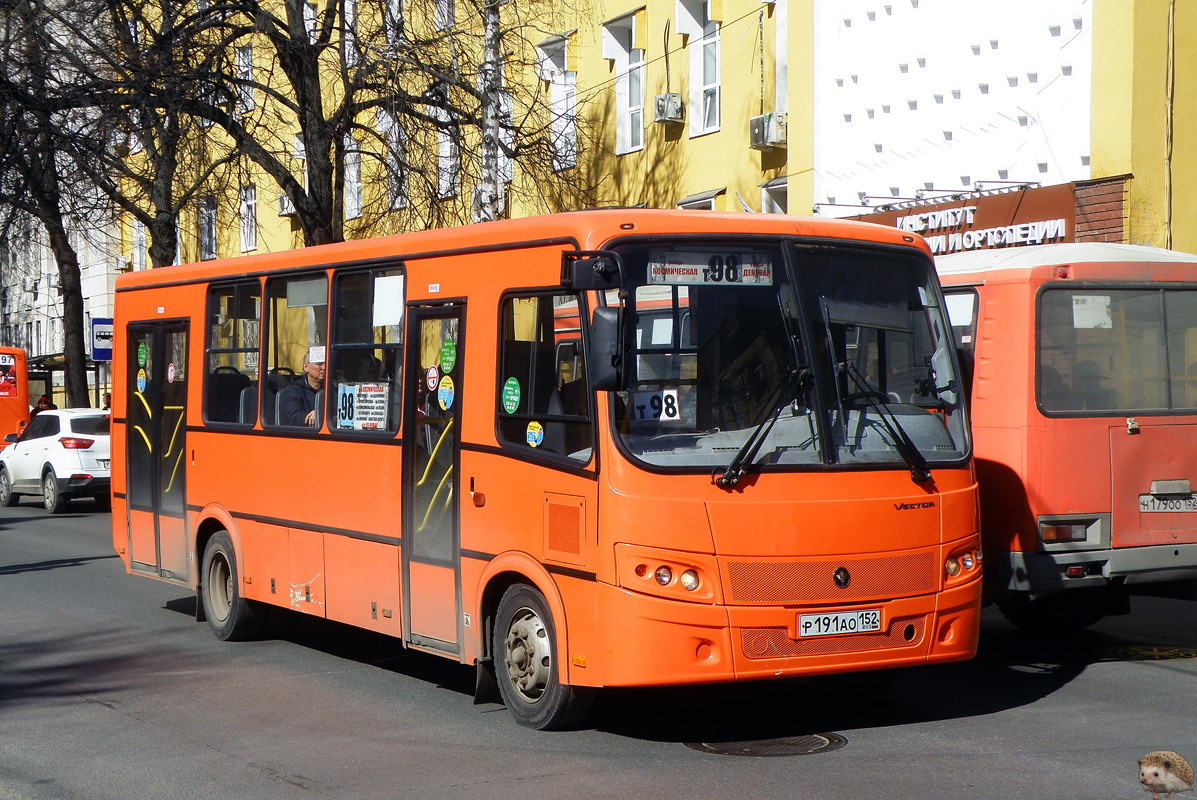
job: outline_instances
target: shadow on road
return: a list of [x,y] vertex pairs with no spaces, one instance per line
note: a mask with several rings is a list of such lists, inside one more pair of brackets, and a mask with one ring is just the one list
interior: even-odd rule
[[[1157,638],[1153,628],[1124,622],[1099,629],[1045,638],[1031,636],[1009,626],[990,611],[976,659],[970,662],[914,668],[900,672],[892,687],[877,692],[878,673],[766,681],[725,685],[605,690],[585,726],[603,732],[636,739],[669,742],[722,742],[772,739],[832,731],[849,733],[853,730],[986,715],[1033,703],[1066,685],[1094,663],[1135,658],[1134,651],[1150,651]],[[475,669],[423,653],[407,651],[393,638],[298,614],[273,611],[265,636],[421,680],[459,694],[466,703],[474,692]],[[1189,649],[1155,648],[1156,657],[1197,657],[1197,638]],[[195,617],[194,598],[183,598],[167,604],[172,610]]]
[[91,562],[118,558],[119,557],[114,553],[109,555],[68,558],[18,564],[0,565],[0,576],[14,575],[31,572],[51,571],[71,567],[79,567]]

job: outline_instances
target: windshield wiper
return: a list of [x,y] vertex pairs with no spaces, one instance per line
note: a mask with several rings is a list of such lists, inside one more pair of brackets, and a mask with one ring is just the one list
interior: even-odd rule
[[[772,399],[774,410],[758,424],[729,464],[713,481],[717,486],[730,489],[735,487],[746,473],[748,467],[755,458],[773,426],[787,405],[797,399],[797,391],[810,377],[809,369],[803,368],[790,372],[779,385]],[[785,402],[779,402],[780,398],[785,398]]]
[[[845,396],[845,400],[852,397],[863,398],[877,414],[897,450],[910,470],[912,480],[916,483],[923,483],[931,479],[931,475],[928,463],[911,439],[893,412],[888,406],[889,398],[879,391],[873,389],[859,372],[859,368],[851,361],[846,361],[841,363],[845,372],[858,388],[858,392]],[[844,409],[845,417],[848,410]]]

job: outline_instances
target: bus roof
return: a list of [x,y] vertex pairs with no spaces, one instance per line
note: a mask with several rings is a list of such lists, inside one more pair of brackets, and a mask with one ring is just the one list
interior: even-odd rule
[[941,275],[947,275],[1021,269],[1082,263],[1119,263],[1132,262],[1197,263],[1197,255],[1162,248],[1112,243],[1087,242],[1038,245],[992,250],[979,250],[935,257],[937,272]]
[[118,290],[168,283],[210,279],[289,268],[307,268],[380,259],[408,259],[441,252],[489,248],[524,242],[567,243],[572,240],[580,250],[596,249],[617,236],[639,234],[752,234],[824,237],[914,247],[930,253],[920,237],[889,226],[846,220],[779,215],[652,209],[597,209],[490,222],[245,256],[122,274],[117,281]]

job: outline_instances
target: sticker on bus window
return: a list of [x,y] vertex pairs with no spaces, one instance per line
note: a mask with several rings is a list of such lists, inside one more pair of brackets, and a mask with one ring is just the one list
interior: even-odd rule
[[428,367],[426,374],[426,385],[428,390],[432,391],[436,390],[440,377],[439,371],[437,365],[433,365]]
[[1074,329],[1113,329],[1110,306],[1111,302],[1111,296],[1089,295],[1074,295],[1072,299],[1073,321]]
[[166,375],[168,383],[173,383],[175,379],[176,372],[174,363],[169,363],[167,366]]
[[510,376],[504,384],[502,394],[502,403],[505,412],[509,414],[515,413],[519,406],[521,398],[521,388],[518,379]]
[[453,379],[447,375],[442,377],[437,391],[437,399],[439,407],[443,410],[449,410],[454,402],[454,384]]
[[148,350],[146,342],[143,341],[138,344],[137,351],[137,363],[139,367],[145,367],[147,362]]
[[636,392],[631,395],[631,420],[634,425],[641,425],[660,422],[680,422],[680,409],[677,389],[665,389],[660,391]]
[[385,430],[387,425],[387,417],[389,394],[389,385],[385,383],[362,382],[364,383],[343,383],[338,385],[337,408],[337,428],[357,430]]
[[136,384],[138,392],[144,394],[147,383],[147,375],[145,369],[140,369],[136,379]]
[[750,285],[769,286],[773,284],[773,266],[768,254],[745,252],[675,251],[652,251],[648,264],[648,284],[728,285]]
[[541,445],[544,439],[544,432],[543,427],[538,421],[533,421],[528,424],[526,431],[526,441],[528,445],[535,448]]
[[443,374],[452,372],[456,362],[456,346],[454,341],[450,340],[445,340],[442,344],[440,350],[440,368]]

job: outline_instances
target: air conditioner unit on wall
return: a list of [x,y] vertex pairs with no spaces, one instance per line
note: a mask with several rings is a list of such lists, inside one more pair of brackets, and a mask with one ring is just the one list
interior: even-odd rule
[[666,93],[655,96],[654,109],[654,122],[682,122],[684,118],[684,108],[680,93]]
[[763,150],[782,149],[786,148],[786,117],[784,113],[773,112],[750,118],[750,146],[754,149]]

